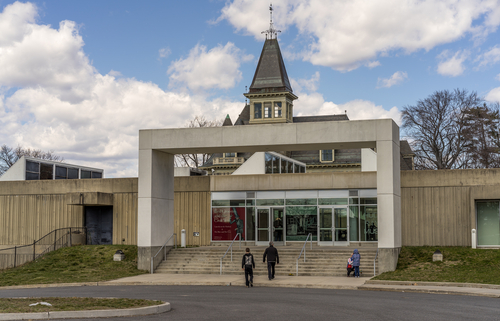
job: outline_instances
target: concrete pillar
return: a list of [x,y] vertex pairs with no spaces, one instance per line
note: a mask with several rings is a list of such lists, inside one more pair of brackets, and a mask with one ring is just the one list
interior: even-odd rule
[[396,268],[398,257],[402,243],[401,232],[401,199],[400,176],[400,158],[399,135],[399,130],[394,123],[393,130],[393,140],[377,140],[377,185],[378,223],[379,273],[390,271],[394,271]]
[[174,155],[149,148],[139,149],[139,169],[138,192],[138,269],[150,270],[150,257],[155,254],[166,241],[174,231]]

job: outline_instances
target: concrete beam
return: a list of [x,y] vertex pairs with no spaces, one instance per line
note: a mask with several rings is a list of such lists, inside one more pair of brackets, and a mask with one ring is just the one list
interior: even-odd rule
[[139,269],[149,269],[149,255],[173,233],[174,218],[173,205],[173,160],[174,154],[191,153],[286,151],[332,149],[377,148],[377,184],[379,208],[378,212],[379,222],[379,247],[396,249],[401,246],[401,232],[399,154],[399,128],[392,119],[373,120],[297,123],[243,126],[226,126],[222,127],[142,130],[139,133],[139,204],[138,221]]

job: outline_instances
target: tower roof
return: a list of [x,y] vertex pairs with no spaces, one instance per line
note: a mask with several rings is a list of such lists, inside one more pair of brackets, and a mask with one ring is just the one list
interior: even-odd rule
[[250,87],[249,93],[270,92],[282,92],[284,91],[293,92],[287,74],[277,39],[266,39],[257,67],[252,83]]

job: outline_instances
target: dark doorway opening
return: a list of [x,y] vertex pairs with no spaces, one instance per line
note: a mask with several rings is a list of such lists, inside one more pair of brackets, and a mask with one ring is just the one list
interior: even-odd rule
[[112,245],[113,215],[113,206],[85,206],[85,225],[87,229],[87,244],[96,245]]

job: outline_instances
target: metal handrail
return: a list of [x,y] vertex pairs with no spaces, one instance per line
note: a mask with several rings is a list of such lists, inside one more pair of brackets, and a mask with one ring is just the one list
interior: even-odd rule
[[377,247],[377,250],[373,265],[374,267],[373,266],[374,270],[374,278],[376,275],[376,262],[379,250]]
[[220,260],[220,275],[222,275],[222,261],[225,257],[230,249],[231,249],[231,262],[233,261],[232,258],[232,247],[234,242],[239,235],[239,249],[241,249],[241,234],[239,233],[237,233],[233,240],[226,251],[222,258]]
[[[33,247],[33,254],[31,260],[26,260],[25,263],[32,261],[34,261],[44,255],[59,248],[64,247],[72,246],[72,242],[71,238],[72,232],[75,232],[87,234],[86,227],[67,227],[55,229],[45,235],[37,240],[34,240],[31,244],[16,246],[9,248],[0,249],[0,252],[9,251],[14,250],[14,257],[13,268],[17,267],[17,260],[18,250],[24,248],[29,247]],[[36,246],[37,246],[44,245],[47,247],[42,252],[36,253]],[[56,233],[59,231],[63,231],[64,232]],[[4,268],[5,267],[0,267],[0,270]],[[54,235],[52,238],[52,234]]]
[[302,254],[303,251],[304,253],[304,263],[306,260],[306,253],[305,249],[307,242],[309,239],[310,236],[311,238],[310,242],[311,248],[312,251],[312,233],[309,233],[305,241],[302,249],[296,261],[296,276],[298,276],[298,262]]
[[[164,250],[164,261],[166,258],[166,246],[173,236],[176,236],[176,233],[173,233],[167,240],[164,244],[158,251],[155,255],[151,257],[151,265],[150,274],[153,274],[154,272],[154,260],[159,253],[160,253],[163,248]],[[174,244],[176,250],[177,248],[177,240],[178,239],[174,238]]]

